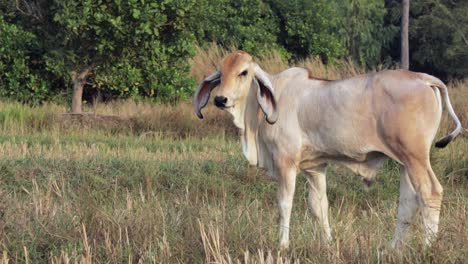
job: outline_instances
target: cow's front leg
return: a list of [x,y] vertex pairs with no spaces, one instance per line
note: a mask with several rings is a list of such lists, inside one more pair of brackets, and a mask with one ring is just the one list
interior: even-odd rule
[[328,213],[328,200],[326,190],[326,165],[311,169],[305,170],[309,189],[308,198],[308,206],[311,213],[318,221],[321,228],[322,228],[321,237],[322,241],[326,242],[330,242],[332,240],[331,231],[329,224]]
[[286,249],[289,245],[289,234],[290,220],[296,181],[297,171],[296,167],[292,165],[288,166],[283,164],[281,164],[278,168],[277,174],[279,186],[278,187],[278,199],[280,222],[279,232],[280,238],[279,245],[281,249]]

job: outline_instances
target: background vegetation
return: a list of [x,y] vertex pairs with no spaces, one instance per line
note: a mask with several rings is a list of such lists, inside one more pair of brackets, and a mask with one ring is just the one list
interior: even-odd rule
[[[328,66],[333,66],[341,60],[350,60],[367,70],[378,68],[393,67],[399,59],[399,27],[401,12],[401,2],[394,0],[316,0],[312,1],[300,0],[283,1],[277,0],[217,0],[103,1],[89,0],[83,1],[61,0],[0,0],[0,96],[37,105],[45,101],[68,102],[73,92],[73,111],[80,109],[82,93],[86,101],[133,97],[138,98],[144,97],[172,103],[187,99],[192,94],[196,81],[189,74],[189,59],[195,55],[196,47],[206,48],[214,44],[227,49],[234,46],[260,57],[275,51],[290,63],[296,63],[308,57],[317,57]],[[410,23],[410,69],[437,75],[445,80],[465,78],[468,74],[468,2],[459,0],[412,0],[411,4]]]
[[[330,202],[330,214],[334,240],[328,247],[319,242],[320,229],[307,212],[305,179],[299,176],[291,226],[291,248],[279,253],[277,246],[277,217],[276,184],[268,180],[262,171],[251,170],[241,153],[236,131],[229,116],[209,105],[203,121],[198,120],[188,102],[172,106],[126,100],[95,104],[92,110],[102,114],[95,117],[88,115],[81,117],[55,114],[66,111],[65,106],[47,103],[41,106],[31,107],[16,103],[0,103],[0,263],[202,263],[291,263],[295,262],[328,263],[466,263],[468,250],[466,220],[467,212],[468,142],[462,135],[444,149],[433,149],[431,157],[433,168],[445,188],[439,236],[433,247],[424,249],[420,218],[412,227],[408,244],[399,252],[388,251],[387,245],[393,235],[396,219],[399,173],[397,164],[388,162],[378,175],[374,184],[369,189],[347,169],[332,165],[328,174],[328,194]],[[329,68],[316,58],[309,58],[298,64],[313,70],[316,75],[331,78],[345,78],[365,71],[348,63],[341,63]],[[191,62],[191,75],[198,77],[210,72],[226,51],[215,46],[207,50],[200,48]],[[449,85],[453,105],[464,126],[468,127],[468,82],[455,81]],[[289,66],[278,53],[273,53],[258,62],[270,72],[277,72]],[[445,115],[438,137],[453,129],[453,122]]]

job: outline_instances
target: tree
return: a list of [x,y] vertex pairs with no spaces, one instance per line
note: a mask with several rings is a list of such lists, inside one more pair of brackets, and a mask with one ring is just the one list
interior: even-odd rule
[[208,45],[214,42],[221,46],[228,48],[235,46],[248,52],[254,55],[260,55],[273,49],[281,50],[282,48],[278,43],[277,36],[279,32],[277,20],[269,5],[260,0],[199,0],[194,14],[196,22],[191,25],[191,29],[194,33],[200,46]]
[[311,55],[320,56],[324,61],[333,60],[343,55],[345,52],[344,46],[339,36],[336,32],[339,18],[336,14],[336,10],[325,0],[312,1],[302,0],[283,1],[281,0],[267,0],[266,2],[270,4],[276,16],[278,17],[280,30],[278,39],[280,44],[290,52],[297,58],[304,58]]
[[[409,18],[412,21],[409,25],[409,41],[411,45],[409,48],[409,57],[412,70],[424,72],[434,75],[446,80],[454,78],[466,78],[468,75],[468,40],[467,42],[468,31],[468,1],[460,0],[412,0]],[[387,23],[397,26],[400,25],[402,11],[401,1],[388,1],[386,7],[388,11],[386,19]],[[386,52],[392,56],[396,62],[400,58],[400,53],[394,52],[400,50],[401,36],[397,36]]]
[[184,0],[178,1],[164,0],[156,2],[148,1],[100,1],[86,0],[82,1],[66,0],[57,1],[39,0],[22,0],[17,9],[23,16],[23,22],[38,36],[44,51],[43,58],[49,70],[73,84],[72,112],[81,113],[82,109],[81,104],[84,87],[89,86],[116,91],[122,95],[141,95],[153,97],[177,99],[188,96],[193,82],[187,75],[188,69],[187,58],[194,54],[194,37],[187,29],[190,19],[190,11],[195,4],[196,0]]
[[34,35],[13,24],[7,23],[1,15],[0,18],[0,96],[4,97],[13,98],[23,102],[39,103],[41,100],[46,98],[48,94],[47,83],[46,79],[41,78],[41,75],[47,75],[40,67],[36,67],[36,62],[30,53],[31,50],[37,49],[36,40]]
[[390,62],[391,58],[385,57],[384,50],[390,44],[398,30],[398,28],[392,25],[386,25],[384,20],[387,11],[382,0],[335,0],[331,2],[338,13],[339,21],[337,28],[346,49],[346,56],[350,57],[356,62],[363,66],[370,68],[374,68],[381,64]]
[[405,69],[409,69],[409,40],[408,36],[409,18],[409,11],[410,1],[408,0],[402,0],[402,7],[401,28],[401,68]]

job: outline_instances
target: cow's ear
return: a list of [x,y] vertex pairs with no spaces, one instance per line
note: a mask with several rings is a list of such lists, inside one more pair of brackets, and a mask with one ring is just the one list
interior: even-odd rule
[[196,92],[193,98],[193,105],[195,112],[200,119],[203,119],[203,116],[201,112],[201,109],[206,106],[207,103],[209,99],[212,89],[219,85],[221,79],[221,75],[219,71],[217,71],[212,74],[206,78],[200,83]]
[[256,64],[254,67],[254,76],[255,74],[254,83],[258,86],[257,93],[257,100],[260,106],[266,117],[267,123],[273,124],[278,120],[277,102],[274,93],[273,87],[268,74],[264,71]]

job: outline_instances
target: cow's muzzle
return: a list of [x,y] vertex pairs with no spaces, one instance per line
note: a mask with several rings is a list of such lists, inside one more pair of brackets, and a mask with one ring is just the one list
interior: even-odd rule
[[226,106],[227,100],[229,100],[225,97],[223,96],[216,96],[214,99],[214,103],[216,107],[221,108],[225,108]]

